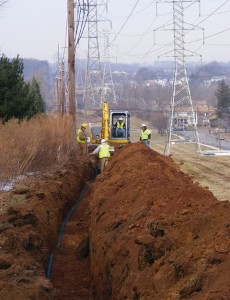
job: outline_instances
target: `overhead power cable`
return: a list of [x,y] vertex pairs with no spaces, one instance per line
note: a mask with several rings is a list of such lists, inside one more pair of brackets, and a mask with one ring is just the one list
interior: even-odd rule
[[[145,56],[141,58],[138,62],[139,63],[141,63],[147,56],[148,55],[153,53],[154,52],[156,51],[152,51],[152,50],[155,45],[152,45],[149,49],[144,55]],[[154,30],[160,29],[158,28],[164,27],[170,25],[170,22],[174,21],[173,20],[173,18],[171,18],[171,19],[165,22],[160,26],[156,29]],[[195,0],[193,2],[186,6],[184,10],[186,11],[189,8],[197,1]],[[173,41],[169,43],[162,47],[162,49],[167,47],[167,48],[174,43],[173,42]],[[159,50],[158,48],[157,51]]]
[[[87,23],[89,12],[89,4],[88,0],[87,3],[83,0],[83,3],[81,4],[80,0],[78,0],[78,4],[77,9],[78,9],[77,16],[77,25],[75,31],[75,50],[76,48],[76,47],[79,43],[82,37],[85,27]],[[80,30],[79,28],[79,24],[81,24],[80,26]]]
[[110,46],[115,39],[116,41],[116,39],[123,29],[129,20],[133,13],[133,12],[137,6],[140,1],[141,0],[137,0],[135,4],[130,13],[123,24],[118,32],[108,46]]
[[[197,24],[193,24],[194,26],[198,26],[212,16],[216,14],[215,13],[230,1],[230,0],[227,0],[225,1],[220,5],[212,12],[209,14],[202,20],[198,23]],[[142,58],[139,62],[139,63],[144,60],[144,59],[147,55],[151,53],[151,51],[148,51],[144,58]],[[194,2],[194,0],[192,3],[185,8],[185,10],[191,6]],[[204,38],[200,39],[198,40],[200,41],[206,39]],[[188,33],[193,29],[191,29],[186,32]],[[172,42],[168,44],[167,45],[167,46],[171,44],[173,44],[173,42]],[[230,29],[225,29],[227,30],[223,30],[226,31]],[[151,49],[154,47],[152,46],[150,49]],[[165,26],[165,23],[162,25]],[[169,20],[168,22],[170,22]],[[216,33],[215,35],[217,35]]]
[[[211,38],[211,37],[219,35],[230,30],[230,26],[229,28],[227,28],[221,31],[208,36],[204,38],[204,40]],[[191,43],[192,43],[203,40],[203,37],[202,39],[199,39],[187,42],[188,44]]]
[[[150,7],[151,5],[152,7],[152,4],[156,3],[157,0],[155,0],[153,1],[145,7],[142,9],[138,11],[134,14],[131,15],[134,16],[135,16],[140,13],[144,11]],[[117,18],[121,18],[124,19],[129,17],[127,16],[117,16],[110,13],[111,16]]]

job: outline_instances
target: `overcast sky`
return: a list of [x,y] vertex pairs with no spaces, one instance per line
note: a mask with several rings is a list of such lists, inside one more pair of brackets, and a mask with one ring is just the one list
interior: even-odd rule
[[[137,0],[109,0],[107,18],[112,20],[112,33],[109,38],[112,43],[110,51],[112,61],[134,63],[152,63],[158,60],[158,56],[162,60],[169,59],[165,53],[169,52],[173,49],[173,31],[162,31],[161,29],[172,29],[172,4],[162,1],[156,6],[156,0],[140,0],[136,6]],[[35,58],[55,62],[57,55],[58,43],[60,47],[61,56],[64,50],[66,33],[67,0],[9,0],[6,6],[0,8],[0,47],[1,53],[5,53],[8,57],[14,57],[18,54],[23,58]],[[203,34],[202,29],[192,30],[186,35],[186,48],[197,53],[202,55],[205,62],[213,60],[224,61],[230,61],[230,0],[201,0],[201,8],[199,17],[199,6],[197,2],[185,9],[185,20],[189,23],[197,25],[204,28],[205,38],[204,45],[202,38]],[[78,53],[80,58],[87,58],[86,39],[81,39]],[[100,29],[107,24],[109,22],[100,22]],[[188,59],[189,60],[199,59],[199,55]],[[191,3],[186,2],[185,7],[189,6]],[[100,38],[100,45],[104,44]],[[133,9],[132,16],[128,17]],[[187,30],[192,28],[186,25]],[[167,27],[162,27],[165,23]],[[168,57],[172,54],[168,53]]]

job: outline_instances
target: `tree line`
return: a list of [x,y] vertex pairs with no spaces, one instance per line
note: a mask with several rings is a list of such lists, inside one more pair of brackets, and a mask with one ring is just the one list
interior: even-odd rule
[[0,118],[2,123],[6,122],[12,118],[16,118],[19,120],[25,119],[29,120],[31,118],[36,114],[45,112],[45,103],[41,95],[40,90],[38,83],[34,77],[31,81],[27,82],[24,80],[23,69],[23,60],[18,56],[10,60],[3,54],[0,58]]

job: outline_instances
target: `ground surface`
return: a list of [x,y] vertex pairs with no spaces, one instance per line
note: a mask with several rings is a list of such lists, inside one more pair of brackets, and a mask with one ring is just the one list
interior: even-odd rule
[[[223,185],[229,180],[228,173],[222,175],[229,160],[223,161],[222,168],[217,169],[214,165],[207,170],[207,164],[203,164],[195,155],[186,160],[190,156],[177,156],[180,166],[171,159],[149,149],[142,144],[138,143],[129,145],[119,150],[111,160],[105,172],[97,177],[77,206],[65,228],[61,247],[57,248],[60,229],[71,207],[79,197],[83,186],[94,176],[92,167],[87,159],[74,161],[53,174],[30,179],[29,183],[18,187],[9,194],[3,194],[2,209],[0,219],[0,299],[15,300],[26,299],[74,299],[83,300],[90,299],[173,300],[189,298],[197,300],[230,300],[230,224],[229,220],[230,206],[228,201],[219,202],[207,188],[203,188],[192,178],[182,172],[180,167],[186,171],[192,165],[197,168],[198,176],[202,168],[207,175],[215,169],[214,178],[223,178]],[[54,255],[50,281],[45,278],[50,254],[53,250]],[[222,199],[229,199],[227,192]],[[212,160],[206,162],[212,164]]]

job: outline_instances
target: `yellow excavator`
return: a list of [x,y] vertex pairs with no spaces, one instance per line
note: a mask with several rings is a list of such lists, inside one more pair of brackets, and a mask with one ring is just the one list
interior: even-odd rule
[[[104,101],[102,104],[102,122],[101,126],[92,126],[90,132],[90,145],[96,145],[100,144],[101,139],[106,139],[109,145],[113,146],[127,144],[130,139],[130,115],[128,111],[122,110],[109,110],[108,102]],[[119,127],[119,121],[123,125]]]

